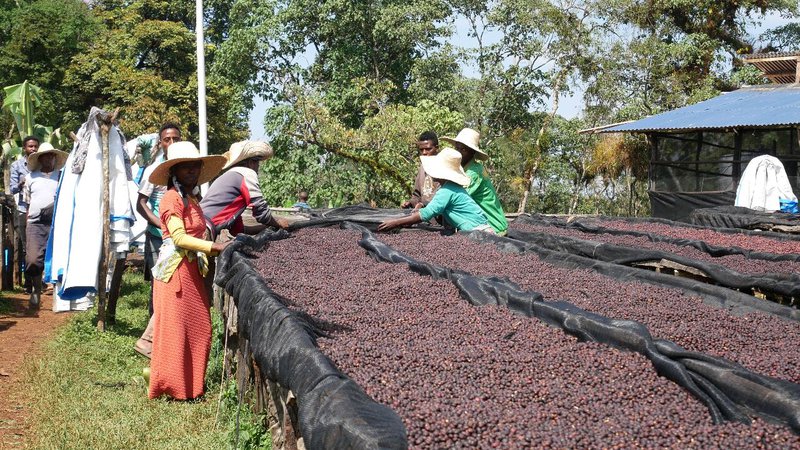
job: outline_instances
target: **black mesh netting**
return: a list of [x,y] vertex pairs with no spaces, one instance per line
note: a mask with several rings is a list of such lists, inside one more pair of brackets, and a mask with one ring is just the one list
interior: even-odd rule
[[297,399],[299,427],[307,448],[355,448],[374,449],[407,448],[407,433],[401,419],[389,408],[374,401],[357,385],[338,370],[334,365],[317,347],[313,327],[286,307],[273,293],[253,268],[249,259],[255,249],[263,248],[269,241],[288,237],[288,233],[265,231],[255,238],[240,237],[218,257],[215,281],[237,300],[240,333],[248,338],[251,350],[260,369],[267,378],[292,391]]
[[625,229],[618,229],[602,226],[603,220],[617,220],[632,223],[654,223],[672,226],[711,230],[718,233],[748,236],[765,237],[782,241],[795,241],[798,237],[769,232],[721,228],[711,228],[659,219],[645,218],[640,219],[600,217],[592,218],[586,218],[580,217],[567,221],[561,218],[538,215],[522,215],[515,219],[514,223],[572,228],[588,234],[607,234],[621,236],[631,236],[644,237],[653,242],[663,242],[675,245],[691,247],[715,257],[731,255],[742,255],[747,258],[752,259],[770,261],[791,261],[800,262],[800,255],[794,254],[782,254],[751,250],[735,246],[726,247],[710,244],[701,240],[665,236],[655,233]]
[[717,206],[719,207],[695,209],[688,217],[692,224],[709,227],[722,228],[732,228],[770,230],[785,232],[800,233],[800,214],[793,214],[778,212],[770,213],[737,206]]
[[[360,205],[354,205],[334,209],[320,210],[312,210],[310,216],[310,220],[296,222],[290,225],[289,230],[291,231],[308,227],[315,227],[337,225],[344,221],[359,224],[374,231],[380,223],[387,220],[400,218],[409,215],[415,211],[408,209],[381,209]],[[423,222],[416,226],[417,228],[440,231],[444,228],[440,226],[427,224]]]
[[[634,321],[607,318],[581,309],[569,303],[554,301],[543,302],[541,294],[523,290],[509,280],[496,277],[476,277],[465,272],[418,261],[399,252],[377,239],[369,230],[358,225],[344,223],[345,227],[359,230],[363,233],[359,244],[379,261],[407,264],[411,271],[438,279],[450,279],[467,300],[476,305],[490,304],[503,306],[528,317],[534,317],[559,327],[582,340],[600,342],[619,348],[640,353],[650,360],[659,374],[679,384],[707,406],[715,423],[727,420],[749,422],[748,415],[753,414],[787,425],[800,434],[800,385],[754,373],[739,365],[724,359],[686,350],[669,341],[652,338],[644,325]],[[489,236],[484,233],[472,233]]]
[[[684,349],[672,342],[653,338],[645,326],[635,321],[613,319],[585,311],[567,302],[545,301],[539,293],[524,290],[506,278],[474,276],[468,273],[415,260],[382,243],[368,230],[387,218],[408,212],[398,211],[386,212],[361,207],[351,210],[362,225],[346,223],[348,210],[334,210],[295,227],[338,225],[362,231],[361,245],[376,260],[406,264],[413,272],[451,281],[469,302],[476,305],[500,305],[528,317],[535,317],[583,340],[599,342],[645,355],[660,374],[680,385],[706,405],[715,423],[730,420],[746,423],[755,415],[783,424],[800,434],[800,388],[797,384],[757,374],[733,362]],[[308,448],[391,448],[407,446],[406,431],[399,417],[388,408],[373,401],[353,382],[344,375],[316,348],[315,331],[309,322],[288,309],[253,269],[249,258],[273,240],[285,238],[289,233],[267,231],[254,238],[241,237],[220,256],[215,281],[237,300],[240,332],[248,337],[255,359],[264,375],[294,392],[298,403],[300,428]],[[551,250],[526,242],[477,232],[469,234],[471,238],[514,252],[533,251],[543,260],[562,266],[591,269],[606,275],[626,280],[635,279],[689,291],[728,309],[759,309],[789,319],[800,320],[799,310],[757,300],[750,296],[717,286]]]
[[[508,232],[508,238],[551,250],[585,257],[624,266],[630,266],[644,263],[670,261],[699,271],[713,283],[729,288],[736,289],[746,292],[757,291],[788,297],[800,297],[800,275],[785,273],[765,273],[754,275],[739,272],[724,266],[679,255],[665,251],[644,249],[555,235],[527,232],[511,229]],[[519,246],[519,251],[536,251],[534,246]]]

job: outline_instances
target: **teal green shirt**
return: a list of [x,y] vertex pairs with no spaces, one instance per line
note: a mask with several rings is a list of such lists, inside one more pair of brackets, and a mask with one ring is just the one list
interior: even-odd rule
[[429,221],[434,217],[441,215],[452,225],[459,230],[469,231],[479,226],[488,224],[487,219],[481,209],[469,195],[464,188],[452,182],[448,181],[439,188],[428,205],[418,211],[423,221]]
[[498,233],[504,233],[508,228],[508,223],[505,218],[503,210],[494,188],[483,165],[474,159],[466,166],[465,171],[471,181],[466,190],[472,199],[477,203],[484,213],[490,226]]

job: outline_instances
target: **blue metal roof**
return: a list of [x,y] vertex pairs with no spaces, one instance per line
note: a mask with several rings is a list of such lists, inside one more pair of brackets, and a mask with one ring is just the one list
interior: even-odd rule
[[603,133],[616,132],[683,131],[737,128],[794,126],[800,124],[800,85],[771,85],[747,87],[695,104],[632,122],[597,131]]

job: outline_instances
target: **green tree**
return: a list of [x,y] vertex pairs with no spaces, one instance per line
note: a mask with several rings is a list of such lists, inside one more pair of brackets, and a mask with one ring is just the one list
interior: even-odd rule
[[604,48],[609,49],[598,60],[597,70],[586,74],[584,80],[588,85],[586,102],[588,116],[594,125],[622,120],[635,119],[711,98],[720,92],[735,89],[742,81],[753,81],[753,73],[745,69],[744,73],[737,75],[742,69],[739,55],[752,52],[753,40],[746,32],[747,27],[768,13],[797,14],[798,6],[795,0],[741,0],[718,1],[660,0],[656,1],[622,0],[607,3],[599,18],[626,31],[610,36]]
[[[37,121],[58,126],[63,123],[63,114],[68,108],[71,93],[61,87],[72,56],[84,51],[97,30],[97,25],[86,3],[79,0],[0,0],[0,86],[16,85],[26,80],[42,89],[42,94],[37,112]],[[0,126],[7,131],[11,123],[8,118],[1,118]]]
[[766,42],[765,46],[759,50],[760,52],[791,51],[797,51],[800,40],[800,23],[793,22],[767,31],[761,35],[759,39]]
[[[219,57],[228,64],[214,66],[219,74],[229,77],[232,67],[237,68],[237,89],[245,95],[261,95],[274,104],[265,121],[278,154],[267,167],[268,184],[277,192],[273,201],[282,204],[287,198],[294,199],[298,189],[311,190],[311,201],[317,204],[366,201],[385,206],[394,205],[410,191],[416,164],[416,151],[409,147],[420,132],[432,127],[439,132],[458,130],[464,119],[446,107],[423,102],[424,96],[416,97],[411,93],[415,75],[436,69],[430,66],[417,69],[416,64],[423,55],[435,52],[448,29],[440,22],[449,14],[444,3],[427,1],[349,2],[338,0],[318,2],[305,0],[262,2],[240,0],[232,6],[230,38],[220,46]],[[252,9],[257,12],[253,15],[242,13]],[[315,174],[313,184],[308,174]]]
[[[193,1],[167,2],[155,0],[139,0],[131,2],[108,0],[95,5],[94,13],[103,27],[86,52],[75,56],[66,74],[64,86],[72,92],[72,103],[67,121],[74,126],[82,122],[85,114],[91,106],[122,108],[121,127],[128,134],[134,136],[152,131],[168,120],[182,124],[187,139],[196,139],[198,131],[195,36],[189,24],[193,24]],[[229,144],[246,136],[245,116],[234,96],[235,88],[223,78],[211,76],[207,81],[207,99],[209,150],[215,153],[225,152]],[[214,62],[214,46],[207,45],[206,50],[210,64]]]

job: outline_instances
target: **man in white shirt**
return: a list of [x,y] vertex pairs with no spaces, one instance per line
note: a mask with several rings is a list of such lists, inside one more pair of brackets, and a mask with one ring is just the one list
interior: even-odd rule
[[27,245],[26,252],[26,277],[31,280],[32,290],[29,302],[29,308],[38,309],[40,305],[40,299],[42,291],[42,273],[44,269],[45,252],[52,222],[55,198],[60,176],[60,170],[64,165],[67,159],[68,153],[56,149],[48,143],[43,143],[37,152],[28,157],[28,168],[32,171],[26,175],[23,191],[25,200],[28,205],[26,236]]

